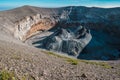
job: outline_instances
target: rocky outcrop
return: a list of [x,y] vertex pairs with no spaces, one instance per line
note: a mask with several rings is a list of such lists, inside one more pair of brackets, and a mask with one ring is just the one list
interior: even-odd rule
[[51,18],[43,16],[39,15],[41,14],[37,14],[33,16],[28,16],[19,21],[15,23],[15,30],[14,35],[15,37],[20,39],[21,40],[25,40],[29,37],[31,37],[29,36],[36,32],[39,31],[41,31],[48,30],[54,26],[55,26],[56,23],[54,19],[54,21],[52,20],[51,19]]
[[84,27],[80,26],[78,27],[74,27],[72,30],[72,27],[62,28],[61,28],[56,31],[51,35],[46,38],[38,44],[42,44],[42,45],[38,47],[44,48],[48,50],[57,51],[57,52],[66,53],[69,55],[76,57],[79,55],[79,54],[90,41],[92,37],[89,30]]
[[40,15],[38,13],[36,16],[30,17],[28,16],[15,23],[15,30],[14,35],[15,37],[20,39],[21,41],[23,38],[23,36],[25,36],[27,32],[31,29],[31,26],[39,22],[40,18]]

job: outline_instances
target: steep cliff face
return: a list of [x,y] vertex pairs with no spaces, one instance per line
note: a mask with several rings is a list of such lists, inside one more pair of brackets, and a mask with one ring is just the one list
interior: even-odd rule
[[52,20],[52,18],[44,16],[39,15],[41,14],[37,14],[33,16],[28,16],[19,21],[16,22],[14,35],[15,37],[21,40],[24,40],[31,36],[32,34],[38,31],[41,31],[48,30],[53,27],[55,26],[56,22],[56,20]]
[[67,28],[61,28],[55,31],[53,34],[42,40],[39,40],[39,44],[40,44],[42,45],[36,47],[39,47],[44,48],[50,50],[60,52],[65,53],[72,56],[77,57],[79,54],[85,47],[90,41],[92,38],[92,37],[88,29],[84,28],[86,27],[78,26],[74,27],[74,29],[68,26]]
[[20,39],[21,41],[23,38],[23,36],[25,36],[27,32],[31,29],[31,26],[38,23],[40,19],[40,15],[37,14],[36,16],[29,16],[31,17],[28,16],[24,18],[19,21],[18,20],[15,24],[15,30],[14,35],[15,37]]

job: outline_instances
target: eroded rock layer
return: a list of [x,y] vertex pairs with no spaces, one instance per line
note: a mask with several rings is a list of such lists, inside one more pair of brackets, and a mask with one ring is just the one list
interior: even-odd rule
[[28,16],[21,20],[17,22],[16,23],[14,35],[15,37],[20,39],[21,40],[25,40],[29,37],[34,33],[38,31],[41,31],[48,30],[53,27],[54,27],[56,23],[54,19],[54,21],[52,20],[50,19],[52,18],[41,17],[41,15],[39,14],[34,15],[36,16]]

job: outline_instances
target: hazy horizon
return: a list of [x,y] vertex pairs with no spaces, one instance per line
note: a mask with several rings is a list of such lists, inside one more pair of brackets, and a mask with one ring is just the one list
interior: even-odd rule
[[19,0],[3,0],[5,1],[0,1],[0,11],[4,10],[8,10],[14,8],[26,5],[34,6],[43,7],[51,7],[49,8],[57,7],[72,6],[81,6],[92,7],[96,7],[107,8],[120,7],[120,0],[43,0],[45,1],[41,0],[42,1],[36,0],[23,1]]

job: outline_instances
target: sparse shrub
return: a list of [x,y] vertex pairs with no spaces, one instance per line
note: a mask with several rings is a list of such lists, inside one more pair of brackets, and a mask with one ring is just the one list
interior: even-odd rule
[[73,65],[77,65],[78,64],[78,60],[76,59],[68,58],[65,60],[69,62]]
[[29,75],[25,75],[22,77],[23,78],[19,80],[35,80],[35,78],[33,76]]
[[15,77],[14,73],[10,72],[6,71],[8,70],[3,70],[1,71],[0,72],[0,80],[17,80]]
[[66,61],[73,65],[77,65],[78,64],[78,60],[73,58],[68,57],[57,54],[53,52],[48,51],[44,51],[42,52],[46,53],[50,55],[57,56],[57,57],[65,59]]
[[16,54],[13,54],[11,57],[11,59],[20,60],[21,58],[21,56]]
[[109,63],[101,62],[96,62],[85,60],[80,60],[80,61],[85,63],[88,64],[98,65],[108,69],[109,69],[113,67],[108,64]]
[[113,67],[108,64],[109,63],[101,62],[97,62],[85,60],[81,60],[68,57],[57,54],[53,52],[47,51],[41,51],[50,55],[56,56],[60,58],[62,58],[68,62],[73,65],[77,65],[79,62],[83,62],[87,64],[98,65],[108,69],[112,68]]

